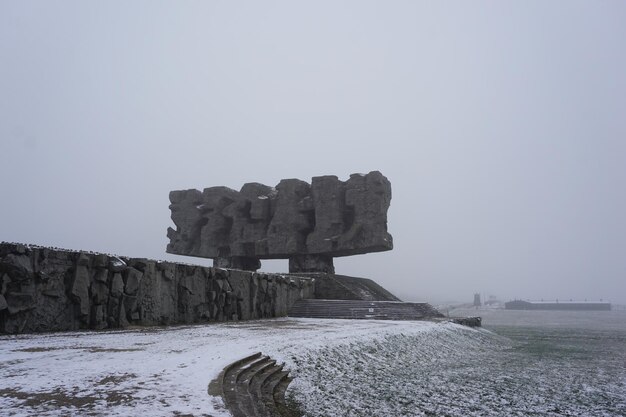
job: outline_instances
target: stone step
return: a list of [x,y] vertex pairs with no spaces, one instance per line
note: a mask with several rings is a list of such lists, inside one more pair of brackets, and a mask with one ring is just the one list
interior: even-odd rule
[[225,405],[234,417],[291,417],[293,411],[285,407],[284,394],[289,383],[288,372],[283,370],[283,365],[277,365],[275,360],[258,353],[237,361],[227,366],[220,375],[209,387],[209,392],[221,394]]
[[257,368],[271,362],[271,359],[267,356],[262,356],[254,361],[248,363],[246,367],[240,368],[240,372],[238,372],[236,381],[238,385],[241,381],[247,381],[256,371]]
[[286,390],[291,381],[288,371],[284,371],[275,381],[272,387],[272,395],[275,403],[279,408],[285,406],[285,398],[284,398]]
[[253,364],[260,360],[262,361],[266,358],[260,352],[241,359],[227,366],[222,372],[218,379],[221,383],[221,393],[225,403],[234,417],[256,417],[249,413],[247,405],[240,400],[240,394],[237,381],[241,379],[239,375],[244,372]]
[[246,375],[241,378],[237,384],[236,389],[238,400],[238,405],[245,415],[250,416],[262,417],[264,414],[259,413],[255,398],[250,399],[250,395],[252,382],[259,374],[265,372],[266,369],[274,367],[276,362],[268,357],[264,357],[266,358],[257,362],[249,367],[245,372]]
[[304,299],[296,302],[288,311],[288,316],[293,317],[324,318],[357,319],[417,320],[426,318],[443,317],[443,315],[427,303],[412,303],[396,301],[380,301],[344,300]]
[[281,413],[279,407],[280,400],[284,398],[284,392],[282,397],[278,397],[278,400],[275,395],[277,390],[278,385],[288,377],[289,373],[288,371],[281,370],[267,383],[262,387],[262,396],[264,403],[268,410],[271,415],[280,415]]
[[269,383],[275,378],[276,378],[278,373],[282,371],[283,366],[274,365],[267,368],[262,372],[256,374],[251,384],[250,394],[254,400],[259,417],[272,417],[270,409],[265,402],[269,401],[273,402],[273,398],[270,394],[268,397],[264,397],[263,393],[264,393],[263,387]]

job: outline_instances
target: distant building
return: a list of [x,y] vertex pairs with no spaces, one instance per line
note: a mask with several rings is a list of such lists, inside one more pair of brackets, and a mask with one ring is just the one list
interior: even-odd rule
[[479,293],[475,293],[474,296],[474,300],[473,304],[475,307],[479,307],[482,306],[480,294]]
[[593,311],[601,310],[606,311],[611,310],[611,304],[607,302],[569,301],[535,301],[514,300],[505,303],[505,309],[512,310],[584,310]]
[[484,302],[484,305],[487,306],[497,306],[501,304],[501,303],[497,298],[496,296],[492,295],[491,294],[488,298],[488,300]]

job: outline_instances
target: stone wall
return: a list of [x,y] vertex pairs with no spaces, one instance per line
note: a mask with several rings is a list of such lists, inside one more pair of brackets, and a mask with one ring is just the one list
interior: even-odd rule
[[307,278],[213,268],[136,258],[118,257],[109,255],[3,243],[0,246],[0,333],[16,333],[89,329],[123,328],[134,325],[142,326],[196,323],[214,321],[241,320],[284,316],[291,305],[300,298],[314,297],[314,282]]

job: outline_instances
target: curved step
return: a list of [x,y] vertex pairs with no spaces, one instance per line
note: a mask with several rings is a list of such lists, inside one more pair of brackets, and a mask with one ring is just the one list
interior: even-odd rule
[[[247,417],[248,415],[238,406],[238,394],[236,390],[236,384],[241,372],[256,362],[263,359],[260,351],[254,354],[236,361],[226,366],[216,379],[209,384],[208,391],[209,395],[221,396],[234,417]],[[230,408],[227,404],[231,404]]]
[[278,382],[274,389],[273,395],[274,401],[279,412],[279,415],[285,417],[292,417],[296,415],[292,409],[288,407],[286,403],[285,398],[286,391],[292,379],[288,376],[286,376]]
[[282,370],[283,366],[276,365],[265,369],[263,372],[258,373],[251,383],[250,389],[250,393],[257,406],[257,411],[263,416],[272,417],[270,410],[271,409],[276,407],[268,407],[266,402],[270,401],[273,402],[273,396],[268,396],[267,398],[263,396],[263,387],[266,385]]
[[266,384],[262,388],[262,396],[264,403],[271,415],[281,415],[280,408],[278,402],[283,401],[284,403],[284,398],[278,397],[275,396],[276,392],[276,388],[284,379],[288,377],[289,373],[290,372],[281,370]]
[[263,373],[267,368],[275,366],[276,361],[267,357],[267,360],[263,361],[259,366],[252,367],[245,377],[241,379],[242,387],[245,385],[246,391],[250,391],[250,386],[255,377],[257,377],[259,373]]
[[284,396],[287,387],[291,380],[288,376],[288,371],[283,370],[284,365],[278,365],[275,360],[263,355],[259,353],[241,359],[227,366],[209,386],[209,394],[222,396],[224,404],[234,417],[291,417],[299,414],[286,407]]
[[250,385],[252,380],[260,373],[265,372],[265,370],[275,365],[275,360],[273,360],[268,357],[263,357],[265,358],[256,362],[244,370],[241,374],[241,378],[238,379],[235,389],[237,400],[237,405],[242,412],[247,416],[259,416],[255,402],[249,400],[250,396]]

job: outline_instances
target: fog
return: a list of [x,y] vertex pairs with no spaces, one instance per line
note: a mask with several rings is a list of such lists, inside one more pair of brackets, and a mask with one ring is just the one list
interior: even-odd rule
[[[393,251],[335,259],[337,273],[372,278],[403,299],[417,301],[472,301],[474,291],[503,299],[603,299],[626,304],[626,3],[618,1],[415,2],[165,1],[4,1],[0,5],[0,240],[46,245],[210,265],[211,261],[166,254],[170,190],[225,185],[238,190],[246,181],[275,185],[283,178],[309,179],[318,175],[336,175],[344,181],[352,173],[379,170],[390,179],[393,191],[388,226],[395,243]],[[263,270],[287,271],[287,260],[263,262]]]

